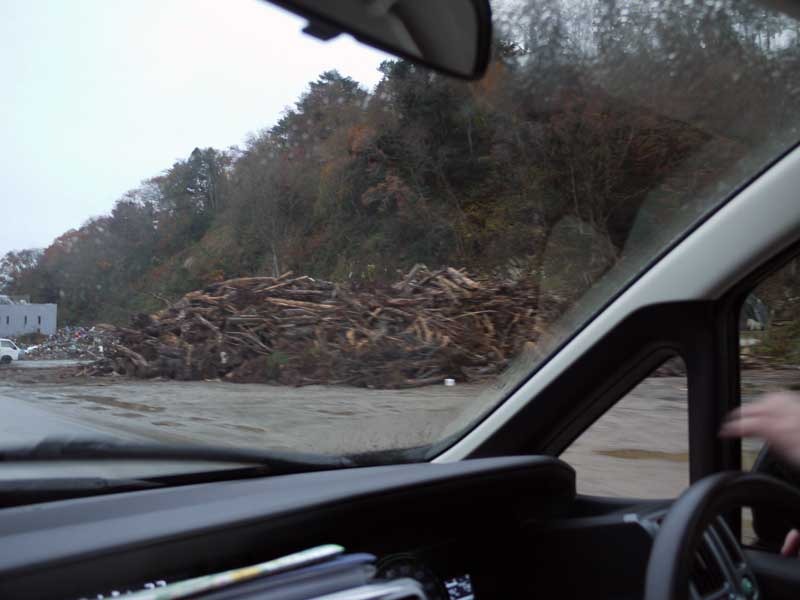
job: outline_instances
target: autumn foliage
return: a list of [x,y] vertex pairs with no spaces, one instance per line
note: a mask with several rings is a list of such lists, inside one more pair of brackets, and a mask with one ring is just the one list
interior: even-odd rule
[[247,140],[241,149],[199,148],[118,200],[111,213],[64,234],[42,253],[27,257],[7,256],[2,268],[6,291],[61,305],[61,318],[74,323],[125,322],[131,312],[157,310],[191,290],[231,278],[258,275],[277,277],[288,271],[354,286],[392,282],[418,262],[433,268],[455,266],[479,274],[526,279],[552,296],[574,300],[610,270],[644,264],[672,239],[798,138],[800,87],[800,38],[795,22],[737,3],[607,3],[587,0],[571,3],[537,0],[498,19],[494,59],[484,80],[470,84],[457,82],[401,60],[381,64],[382,80],[371,91],[333,70],[320,75],[274,125]]

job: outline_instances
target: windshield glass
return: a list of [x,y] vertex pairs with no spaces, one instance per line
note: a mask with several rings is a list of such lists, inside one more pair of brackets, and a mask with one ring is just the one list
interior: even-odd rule
[[377,462],[426,457],[465,432],[686,232],[800,138],[800,24],[789,18],[743,0],[676,1],[512,0],[494,2],[493,58],[483,80],[463,83],[340,37],[325,43],[302,34],[303,20],[257,0],[167,0],[40,2],[10,0],[0,6],[4,84],[0,178],[4,183],[0,229],[0,337],[16,342],[0,346],[0,398],[6,408],[0,446],[29,444],[47,436],[96,437],[243,446],[342,455],[417,449],[376,455]]

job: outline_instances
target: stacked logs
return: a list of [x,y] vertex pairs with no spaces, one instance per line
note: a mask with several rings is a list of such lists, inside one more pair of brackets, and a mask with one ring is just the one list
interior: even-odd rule
[[171,306],[153,315],[137,314],[129,327],[115,328],[116,341],[105,358],[88,367],[88,374],[115,373],[145,378],[164,377],[185,380],[218,379],[242,382],[272,381],[286,385],[341,384],[381,388],[404,388],[439,383],[445,378],[472,382],[501,372],[515,354],[536,341],[544,314],[542,303],[531,281],[471,277],[464,271],[451,268],[432,271],[419,264],[394,285],[357,289],[290,273],[277,277],[247,277],[224,281],[190,293]]

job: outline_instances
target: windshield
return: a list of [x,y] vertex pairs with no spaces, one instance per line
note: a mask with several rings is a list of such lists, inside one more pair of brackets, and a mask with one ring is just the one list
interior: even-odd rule
[[692,1],[512,0],[494,2],[493,59],[483,80],[466,84],[359,45],[344,35],[325,43],[302,34],[304,21],[258,0],[82,0],[68,3],[9,0],[0,6],[4,84],[0,178],[4,183],[0,244],[0,331],[1,343],[0,397],[6,408],[0,446],[26,445],[49,436],[112,438],[243,446],[336,455],[373,454],[378,462],[427,457],[468,430],[682,236],[800,138],[800,24],[754,3],[735,0]]

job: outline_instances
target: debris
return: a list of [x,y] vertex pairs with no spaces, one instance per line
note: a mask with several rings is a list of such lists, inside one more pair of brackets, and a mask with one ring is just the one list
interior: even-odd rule
[[185,380],[219,379],[242,382],[272,381],[288,385],[341,384],[381,388],[400,388],[439,384],[445,379],[474,381],[500,373],[526,344],[538,340],[540,324],[549,322],[558,310],[557,301],[540,297],[534,281],[475,277],[454,268],[431,271],[419,264],[395,285],[353,288],[290,273],[277,277],[247,277],[220,282],[190,293],[154,315],[136,314],[129,325],[112,330],[116,341],[104,340],[105,356],[81,372],[92,375],[114,373],[145,378],[164,377]]
[[62,327],[54,335],[44,338],[38,343],[24,348],[23,360],[98,360],[104,356],[104,347],[112,343],[112,335],[108,331],[109,326],[98,326],[90,328],[82,327]]

